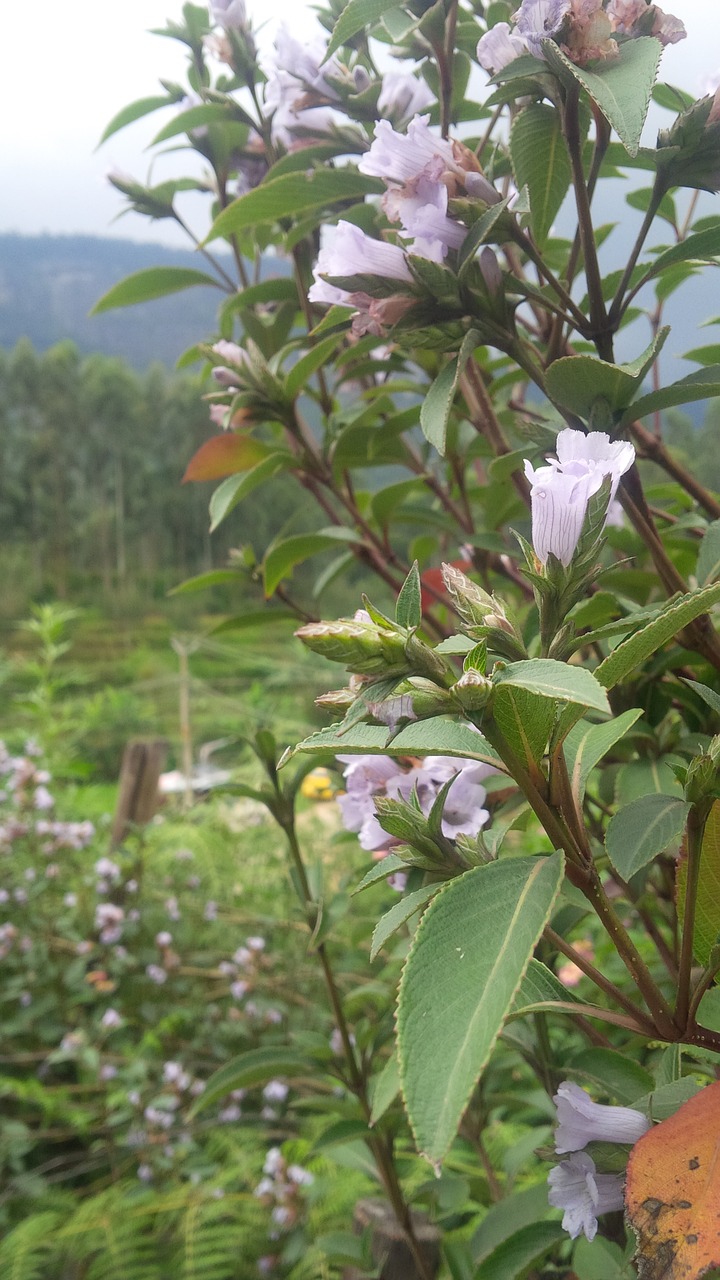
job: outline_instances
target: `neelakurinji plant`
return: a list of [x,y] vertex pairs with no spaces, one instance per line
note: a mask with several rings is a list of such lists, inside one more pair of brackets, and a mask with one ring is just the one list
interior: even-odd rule
[[[345,821],[377,859],[358,888],[402,874],[401,896],[377,925],[374,952],[408,924],[413,935],[398,994],[396,1056],[381,1077],[401,1092],[418,1148],[438,1171],[479,1099],[475,1151],[495,1201],[505,1187],[483,1143],[484,1122],[509,1104],[494,1063],[526,1063],[557,1104],[560,1127],[549,1193],[571,1237],[594,1238],[601,1215],[624,1206],[638,1238],[637,1268],[644,1280],[692,1280],[720,1266],[709,1206],[718,1201],[717,1173],[704,1136],[718,1118],[714,1078],[720,1050],[718,859],[720,855],[719,693],[720,501],[662,442],[661,411],[720,394],[716,344],[687,353],[699,370],[665,386],[660,371],[665,301],[703,266],[720,259],[720,217],[697,217],[698,193],[720,187],[720,96],[694,99],[656,80],[663,49],[684,37],[683,24],[646,0],[523,0],[522,4],[357,0],[319,12],[330,39],[308,47],[281,31],[272,57],[260,61],[245,5],[212,1],[209,11],[189,3],[165,32],[189,47],[189,92],[177,84],[120,112],[104,136],[162,106],[175,112],[154,139],[199,153],[204,174],[150,185],[115,175],[131,210],[184,225],[183,192],[204,190],[212,206],[208,233],[193,237],[209,270],[151,269],[114,286],[97,311],[208,282],[224,292],[217,338],[182,357],[210,364],[210,417],[219,428],[189,463],[186,479],[223,481],[210,499],[213,529],[251,492],[289,474],[326,523],[311,533],[282,530],[266,549],[245,548],[225,574],[253,576],[301,620],[300,639],[350,672],[346,686],[320,699],[341,718],[294,749],[346,764]],[[601,1225],[607,1246],[589,1262],[583,1242],[570,1254],[545,1212],[511,1207],[506,1224],[445,1249],[453,1276],[519,1276],[551,1255],[547,1273],[628,1275],[616,1221]],[[353,618],[320,622],[287,584],[296,565],[331,550],[316,583],[316,598],[357,560],[397,599],[394,615],[366,600]],[[630,241],[593,216],[599,183],[626,180],[628,171],[648,174],[648,185],[627,195],[643,222]],[[610,1132],[591,1127],[594,1103],[573,1089],[575,1080],[631,1109]],[[651,99],[675,115],[653,147],[642,144]],[[634,360],[618,361],[617,345],[640,346],[628,324],[645,315],[651,342]],[[587,1140],[563,1140],[569,1104],[587,1121]],[[583,975],[577,994],[557,978],[560,957]],[[567,197],[577,220],[569,240],[554,229]],[[301,891],[311,926],[323,917],[307,876]],[[283,788],[271,760],[277,817]]]

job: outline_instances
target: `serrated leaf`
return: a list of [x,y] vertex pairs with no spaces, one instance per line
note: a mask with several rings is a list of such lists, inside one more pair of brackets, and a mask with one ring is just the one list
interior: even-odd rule
[[573,794],[579,807],[581,808],[587,780],[592,770],[615,744],[621,740],[643,713],[641,709],[626,711],[609,722],[599,725],[595,725],[583,720],[572,728],[565,739],[563,749]]
[[191,1114],[195,1115],[236,1089],[254,1087],[278,1076],[293,1079],[309,1077],[317,1074],[317,1064],[297,1051],[282,1047],[273,1047],[250,1050],[231,1060],[212,1075],[207,1082],[205,1090],[193,1106]]
[[253,490],[287,467],[292,460],[289,454],[277,452],[263,459],[244,474],[235,474],[227,477],[213,494],[210,500],[211,534],[215,530],[231,511]]
[[194,269],[175,267],[153,267],[132,274],[115,285],[94,305],[89,314],[96,315],[117,308],[139,304],[189,288],[199,286],[220,288],[218,280],[207,274]]
[[527,186],[529,192],[531,224],[534,239],[542,247],[570,186],[572,174],[570,160],[563,135],[559,111],[548,103],[532,103],[521,111],[513,124],[510,140],[510,150],[517,189]]
[[560,981],[548,967],[533,957],[523,978],[508,1016],[510,1018],[516,1018],[537,1007],[560,1003],[564,1004],[577,1002],[577,997],[567,988]]
[[439,886],[435,883],[403,896],[394,906],[381,917],[373,932],[370,953],[370,961],[374,960],[378,952],[385,943],[391,937],[428,902],[431,897],[438,892]]
[[352,168],[327,168],[313,170],[308,173],[290,173],[265,183],[235,200],[223,210],[213,224],[207,238],[228,237],[246,229],[273,223],[284,217],[295,217],[300,213],[351,199],[363,200],[366,195],[382,193],[383,187],[378,181],[361,174]]
[[672,602],[661,615],[617,646],[614,650],[595,670],[595,677],[605,689],[611,689],[621,680],[635,670],[649,657],[670,640],[690,622],[704,613],[720,600],[720,584],[715,584],[697,591],[689,593]]
[[585,419],[589,418],[594,404],[598,399],[605,399],[612,413],[618,413],[629,405],[639,390],[647,373],[660,353],[670,331],[669,326],[664,326],[636,361],[622,365],[615,365],[587,355],[560,358],[549,366],[546,377],[548,393],[551,399]]
[[422,620],[421,584],[418,564],[415,560],[400,591],[396,604],[395,619],[398,626],[407,629],[413,629],[418,627]]
[[316,554],[337,546],[338,542],[358,542],[362,540],[355,531],[338,525],[319,532],[295,535],[276,541],[267,551],[262,563],[265,593],[267,597],[271,596],[281,581],[288,576],[294,567]]
[[550,659],[532,659],[511,664],[502,670],[495,680],[495,688],[505,685],[516,686],[543,697],[571,703],[609,713],[610,709],[606,694],[593,674],[587,669]]
[[427,392],[420,409],[420,424],[425,437],[442,457],[445,453],[447,429],[459,378],[471,354],[480,341],[480,336],[472,329],[464,338],[458,355],[449,361]]
[[660,41],[652,37],[641,37],[624,42],[620,47],[618,56],[596,66],[594,70],[578,67],[566,57],[555,43],[549,40],[543,41],[543,54],[552,68],[565,76],[570,75],[587,93],[614,129],[630,156],[637,155],[662,52]]
[[434,1164],[440,1163],[453,1139],[470,1094],[487,1061],[529,963],[535,945],[549,917],[563,878],[563,859],[560,853],[548,858],[517,858],[476,868],[444,885],[426,912],[416,934],[402,977],[397,1016],[399,1058],[405,1103],[418,1148]]
[[710,524],[703,537],[700,547],[696,572],[698,581],[701,586],[716,581],[720,576],[720,520],[716,520]]
[[611,818],[606,832],[605,847],[611,863],[626,881],[661,853],[680,842],[691,806],[679,797],[651,794],[640,798],[620,810]]
[[293,751],[301,751],[404,755],[429,755],[442,754],[480,760],[503,770],[501,759],[483,736],[460,722],[436,717],[431,720],[408,724],[394,735],[385,726],[357,723],[343,730],[343,725],[332,725],[313,734],[299,744]]
[[398,871],[403,871],[407,869],[407,863],[395,854],[390,853],[372,866],[352,892],[352,896],[361,892],[372,885],[380,882],[388,876]]

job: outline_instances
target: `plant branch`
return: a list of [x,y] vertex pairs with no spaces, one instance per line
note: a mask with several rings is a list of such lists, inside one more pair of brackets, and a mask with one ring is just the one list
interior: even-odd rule
[[683,927],[681,944],[675,1017],[677,1023],[683,1030],[687,1029],[690,1017],[692,969],[693,961],[695,925],[703,838],[709,810],[701,811],[694,804],[689,813],[687,823],[687,848],[688,852]]

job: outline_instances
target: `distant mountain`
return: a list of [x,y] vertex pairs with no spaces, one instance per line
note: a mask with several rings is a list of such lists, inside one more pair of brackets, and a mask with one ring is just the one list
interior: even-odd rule
[[69,338],[85,353],[95,352],[122,357],[139,370],[156,360],[172,367],[185,349],[215,332],[217,307],[223,296],[216,288],[195,287],[169,297],[91,317],[88,313],[100,297],[125,276],[152,266],[177,266],[205,269],[200,255],[149,243],[82,235],[30,236],[0,234],[0,347],[11,348],[25,335],[39,351]]

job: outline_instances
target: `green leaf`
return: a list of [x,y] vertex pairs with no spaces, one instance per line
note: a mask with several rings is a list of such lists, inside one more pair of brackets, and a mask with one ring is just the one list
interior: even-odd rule
[[317,1074],[317,1064],[290,1048],[278,1047],[256,1049],[245,1052],[224,1065],[209,1078],[205,1089],[192,1108],[191,1115],[196,1115],[235,1089],[254,1087],[278,1076],[288,1079],[303,1078]]
[[220,287],[217,279],[205,273],[193,269],[177,267],[153,267],[132,274],[113,286],[94,306],[89,314],[95,315],[120,307],[134,305],[158,298],[195,286],[205,286]]
[[158,144],[182,133],[191,134],[193,130],[206,128],[209,124],[238,124],[237,117],[228,103],[202,103],[179,112],[163,127],[153,139],[150,145],[154,147]]
[[541,1221],[522,1227],[496,1248],[483,1262],[474,1273],[474,1280],[520,1280],[550,1252],[567,1237],[560,1223],[551,1221]]
[[344,333],[331,335],[317,343],[303,356],[297,361],[288,374],[285,386],[288,395],[292,400],[302,391],[311,376],[319,369],[327,363],[329,357],[344,339]]
[[690,261],[711,262],[720,254],[720,226],[715,226],[689,235],[683,240],[659,254],[649,266],[643,280],[649,280],[669,268],[677,264]]
[[106,127],[101,137],[99,145],[103,143],[116,132],[137,120],[161,108],[173,105],[173,101],[167,95],[162,97],[158,96],[143,98],[125,106],[114,116]]
[[396,604],[395,617],[398,626],[407,629],[416,629],[422,621],[421,584],[418,564],[415,560],[400,591]]
[[590,1048],[581,1051],[573,1056],[568,1064],[568,1073],[573,1079],[577,1077],[592,1083],[606,1092],[621,1105],[631,1105],[638,1098],[652,1090],[654,1083],[652,1075],[643,1067],[625,1054],[606,1048]]
[[233,294],[227,301],[222,304],[220,312],[222,319],[232,315],[239,311],[249,309],[259,304],[264,304],[274,302],[297,302],[297,289],[293,279],[285,277],[273,277]]
[[397,0],[349,0],[336,22],[325,55],[324,62],[338,49],[367,27],[373,25],[386,13],[397,8]]
[[609,822],[605,841],[606,851],[613,866],[625,880],[629,879],[661,852],[679,843],[685,828],[685,822],[691,806],[679,797],[651,794],[634,801],[617,812]]
[[610,709],[606,693],[592,673],[587,669],[550,659],[534,659],[513,663],[501,670],[495,681],[496,689],[507,685],[519,687],[546,698],[572,703],[608,713]]
[[429,755],[442,754],[483,761],[501,769],[505,768],[500,758],[484,737],[461,722],[435,717],[431,720],[408,724],[394,736],[385,726],[357,723],[343,731],[343,725],[331,725],[311,735],[297,746],[293,751],[329,752],[404,755]]
[[426,394],[420,409],[420,423],[424,436],[440,455],[444,456],[446,444],[447,428],[460,375],[473,351],[480,341],[480,335],[471,329],[463,341],[458,355],[449,361]]
[[298,173],[290,173],[265,183],[235,200],[215,220],[207,238],[228,237],[247,229],[274,223],[280,218],[296,216],[300,213],[351,199],[363,200],[366,195],[382,193],[383,187],[377,180],[362,175],[353,168],[327,168]]
[[720,584],[714,584],[697,591],[686,594],[671,602],[661,615],[617,646],[609,656],[595,670],[595,677],[605,689],[610,689],[635,670],[649,657],[670,640],[690,622],[704,613],[720,600]]
[[[511,197],[507,197],[488,207],[485,211],[472,225],[460,248],[458,258],[459,277],[462,279],[475,257],[477,251],[481,245],[491,242],[499,243],[507,233],[507,220],[502,220],[508,206]],[[496,237],[491,234],[497,224],[498,230]]]
[[337,526],[315,533],[294,535],[276,542],[267,550],[262,564],[265,596],[271,596],[281,581],[290,574],[294,567],[314,555],[336,546],[338,541],[349,542],[359,542],[359,535],[353,530]]
[[[716,801],[713,805],[704,830],[702,844],[693,939],[693,949],[696,961],[704,967],[710,963],[710,958],[720,936],[720,802]],[[677,877],[677,903],[679,920],[684,923],[687,874],[687,858],[682,858],[678,866]]]
[[714,690],[698,681],[685,679],[685,683],[689,689],[694,690],[701,699],[716,712],[720,713],[720,695]]
[[418,1148],[434,1165],[440,1163],[453,1139],[470,1094],[487,1061],[529,963],[535,945],[549,917],[562,882],[563,860],[561,853],[548,858],[515,858],[478,867],[444,885],[420,922],[402,977],[397,1016],[399,1061],[406,1107]]
[[594,725],[584,720],[580,722],[571,729],[564,742],[563,749],[573,794],[579,807],[581,808],[587,780],[592,770],[614,745],[621,740],[642,714],[642,709],[628,710],[609,722],[599,725]]
[[288,466],[292,460],[290,455],[283,452],[278,452],[270,455],[262,460],[247,473],[228,476],[213,494],[210,500],[211,534],[226,517],[250,492]]
[[555,705],[549,698],[532,693],[525,689],[506,686],[496,688],[493,704],[493,717],[505,740],[526,765],[536,764],[542,759],[555,718]]
[[215,586],[232,583],[237,586],[241,580],[239,573],[234,569],[218,569],[206,572],[186,580],[169,591],[168,595],[188,594]]
[[372,866],[352,892],[352,896],[361,892],[372,885],[378,883],[390,875],[398,871],[403,871],[407,869],[407,864],[402,858],[390,853]]
[[354,1141],[359,1138],[368,1138],[368,1127],[365,1121],[357,1119],[342,1119],[333,1123],[317,1138],[312,1147],[313,1151],[321,1151],[328,1148]]
[[583,1235],[575,1247],[572,1264],[577,1280],[634,1280],[635,1271],[630,1261],[624,1258],[622,1251],[617,1244],[598,1235],[591,1243]]
[[390,1106],[400,1092],[400,1076],[397,1055],[395,1050],[380,1072],[371,1078],[369,1084],[370,1092],[371,1109],[370,1125],[374,1126]]
[[510,140],[511,156],[517,189],[527,186],[529,192],[531,225],[534,239],[541,247],[545,241],[570,185],[572,174],[570,159],[563,135],[559,110],[546,103],[532,103],[521,111],[513,124]]
[[553,1211],[549,1206],[547,1196],[548,1190],[547,1181],[538,1184],[513,1193],[491,1206],[472,1239],[472,1254],[476,1265],[482,1262],[494,1252],[500,1244],[507,1240],[519,1230],[534,1223],[546,1220]]
[[375,959],[378,952],[387,940],[427,903],[430,898],[439,891],[438,883],[433,883],[411,893],[405,895],[388,911],[379,920],[373,932],[370,954],[371,961]]
[[587,355],[564,357],[553,362],[547,372],[547,387],[550,398],[585,419],[589,417],[595,402],[604,398],[613,414],[623,410],[633,399],[662,348],[670,331],[669,326],[665,326],[657,334],[649,346],[636,361],[623,365],[610,364]]
[[720,577],[720,520],[716,520],[710,524],[703,537],[700,548],[696,570],[698,582],[701,586],[713,582]]
[[620,46],[619,56],[600,65],[594,70],[579,67],[569,60],[555,43],[549,40],[543,41],[543,53],[552,69],[571,76],[587,93],[614,129],[630,156],[637,155],[662,51],[661,43],[653,37],[641,37],[624,43]]
[[565,1004],[577,1001],[577,997],[567,988],[560,981],[548,967],[533,957],[521,983],[508,1017],[515,1018],[538,1007],[560,1003]]
[[656,391],[648,393],[629,406],[617,425],[621,428],[637,420],[667,408],[720,396],[720,365],[710,365]]

